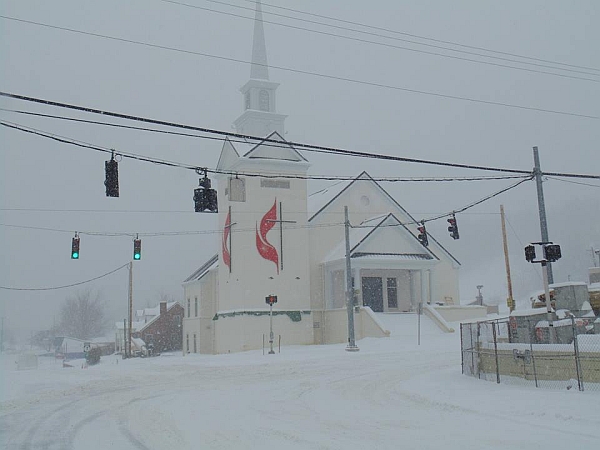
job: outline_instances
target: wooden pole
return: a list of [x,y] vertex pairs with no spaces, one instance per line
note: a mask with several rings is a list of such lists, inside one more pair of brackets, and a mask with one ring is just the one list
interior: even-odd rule
[[511,313],[515,308],[515,304],[513,294],[512,284],[511,277],[509,260],[508,247],[506,231],[505,218],[504,208],[503,205],[500,205],[503,243],[505,262],[508,290],[508,295],[507,304]]

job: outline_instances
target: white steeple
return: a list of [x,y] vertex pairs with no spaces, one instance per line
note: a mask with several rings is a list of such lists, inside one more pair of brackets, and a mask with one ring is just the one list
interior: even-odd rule
[[240,90],[243,96],[244,106],[244,112],[233,124],[238,133],[261,137],[264,137],[276,131],[281,136],[285,136],[284,121],[287,116],[276,113],[276,90],[279,84],[269,81],[267,57],[261,5],[260,1],[256,1],[256,11],[255,16],[250,79]]
[[252,54],[251,71],[250,78],[253,79],[269,80],[267,56],[262,14],[261,4],[260,0],[256,1],[256,9],[254,27]]

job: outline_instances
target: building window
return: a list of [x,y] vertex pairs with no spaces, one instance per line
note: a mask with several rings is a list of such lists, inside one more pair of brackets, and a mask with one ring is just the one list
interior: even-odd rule
[[195,317],[198,317],[198,298],[196,295],[195,300]]
[[194,332],[193,339],[193,347],[194,353],[197,353],[197,337],[195,333]]
[[188,318],[191,317],[190,310],[190,305],[191,301],[189,297],[187,300],[187,316]]
[[245,109],[250,109],[251,105],[251,99],[250,95],[251,95],[249,91],[247,91],[245,95]]
[[190,351],[189,334],[186,334],[186,348],[188,354]]
[[245,202],[246,198],[245,179],[236,177],[229,178],[229,187],[228,192],[229,200],[233,202]]
[[398,308],[397,284],[397,278],[387,278],[387,290],[388,304],[388,308]]
[[267,90],[263,89],[259,91],[259,109],[262,111],[267,111],[267,113],[270,109],[270,106],[269,93]]

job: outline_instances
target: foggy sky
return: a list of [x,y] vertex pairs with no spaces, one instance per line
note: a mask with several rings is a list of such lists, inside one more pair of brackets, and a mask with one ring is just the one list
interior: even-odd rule
[[[120,162],[120,198],[104,197],[104,154],[60,143],[1,127],[1,171],[0,224],[68,230],[68,233],[0,226],[0,286],[45,287],[76,283],[108,272],[131,260],[131,237],[81,236],[81,260],[70,260],[70,242],[74,231],[150,233],[201,230],[203,235],[143,237],[143,260],[134,264],[134,306],[155,305],[162,293],[182,299],[181,282],[218,250],[217,216],[193,213],[192,193],[199,181],[195,172],[128,160]],[[287,115],[288,140],[408,157],[529,170],[533,167],[532,146],[539,146],[543,170],[600,174],[600,120],[473,103],[299,74],[270,67],[270,79],[281,84],[277,92],[278,112]],[[91,37],[0,19],[0,90],[35,97],[227,131],[244,109],[239,88],[249,79],[250,65]],[[600,69],[600,4],[595,1],[447,1],[269,0],[263,6],[265,20],[462,57],[476,57],[269,16],[268,12],[291,13],[267,7],[273,4],[422,36]],[[326,36],[264,23],[270,65],[443,94],[596,116],[600,115],[600,83],[479,64]],[[1,15],[246,61],[250,60],[253,24],[250,20],[153,0],[55,1],[5,0],[0,7]],[[461,302],[474,300],[476,284],[484,284],[484,298],[507,298],[498,206],[504,204],[509,222],[509,244],[516,296],[521,302],[542,284],[538,269],[524,261],[523,246],[540,239],[535,184],[531,182],[457,216],[462,239],[454,241],[447,235],[445,219],[428,225],[428,230],[461,261]],[[550,238],[563,246],[563,259],[554,265],[555,281],[584,280],[591,262],[590,246],[600,247],[600,189],[549,179],[544,183]],[[1,119],[109,148],[214,169],[221,149],[220,142],[37,118],[0,111]],[[6,327],[28,332],[50,327],[63,299],[87,288],[102,292],[114,321],[127,317],[127,270],[77,288],[30,292],[0,290],[0,312]],[[457,209],[511,184],[511,180],[478,182],[382,184],[412,215],[420,219]],[[311,175],[356,175],[365,169],[373,176],[463,176],[492,174],[403,163],[394,163],[302,152],[312,164]],[[0,98],[0,107],[99,120],[104,118]],[[198,0],[186,0],[190,4],[253,18],[253,12]],[[253,8],[252,1],[230,0],[231,4]],[[308,187],[311,193],[329,183],[313,182]],[[9,209],[52,209],[61,211],[15,211]]]

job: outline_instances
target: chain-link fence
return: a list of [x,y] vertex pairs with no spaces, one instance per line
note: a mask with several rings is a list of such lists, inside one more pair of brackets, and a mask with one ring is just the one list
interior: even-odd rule
[[524,384],[559,389],[600,390],[600,320],[595,317],[578,317],[572,316],[557,320],[546,320],[546,310],[538,314],[522,316],[515,315],[508,318],[474,323],[461,323],[462,374],[501,383]]

